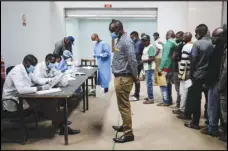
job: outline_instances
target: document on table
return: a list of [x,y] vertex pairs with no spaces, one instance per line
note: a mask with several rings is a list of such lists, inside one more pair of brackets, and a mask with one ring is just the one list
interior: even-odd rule
[[188,88],[192,86],[192,81],[193,80],[189,79],[185,81],[185,87]]
[[37,91],[36,94],[47,94],[57,92],[63,91],[59,88],[52,88],[48,90],[45,90]]

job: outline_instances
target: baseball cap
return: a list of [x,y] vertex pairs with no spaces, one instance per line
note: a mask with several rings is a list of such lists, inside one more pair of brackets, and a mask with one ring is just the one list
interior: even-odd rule
[[144,35],[141,39],[146,41],[150,41],[150,36],[148,35]]
[[67,38],[71,43],[72,44],[74,45],[74,39],[75,41],[74,37],[70,36],[67,37]]

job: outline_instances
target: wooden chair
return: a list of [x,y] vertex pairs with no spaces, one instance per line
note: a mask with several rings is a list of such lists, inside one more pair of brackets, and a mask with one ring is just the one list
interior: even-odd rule
[[[80,64],[81,67],[86,66],[98,67],[96,64],[96,60],[94,59],[81,59],[81,66]],[[96,80],[97,76],[96,77],[97,73],[97,72],[92,76],[88,78],[91,80],[91,85],[87,85],[90,86],[92,87],[93,90],[95,85],[96,88],[97,82],[97,78]]]
[[[22,139],[18,140],[1,140],[1,142],[7,142],[5,143],[16,142],[21,143],[23,146],[28,139],[28,129],[26,125],[25,126],[24,118],[33,115],[33,116],[35,120],[35,127],[36,129],[38,125],[38,121],[37,119],[34,111],[28,109],[24,110],[23,109],[23,105],[20,105],[18,101],[14,99],[2,99],[2,95],[4,82],[1,78],[1,121],[5,119],[10,119],[11,122],[15,122],[20,123],[20,128],[23,134],[22,136],[21,134]],[[3,110],[3,102],[5,101],[11,101],[15,103],[17,107],[17,111],[13,112],[8,112],[10,111]],[[7,75],[14,66],[12,66],[8,68],[6,70],[6,75]],[[20,118],[20,120],[17,119]]]

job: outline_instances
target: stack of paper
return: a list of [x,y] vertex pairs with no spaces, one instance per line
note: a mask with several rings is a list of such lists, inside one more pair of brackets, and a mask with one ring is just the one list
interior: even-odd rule
[[47,94],[57,92],[63,91],[59,88],[52,88],[48,90],[45,90],[37,91],[36,94]]

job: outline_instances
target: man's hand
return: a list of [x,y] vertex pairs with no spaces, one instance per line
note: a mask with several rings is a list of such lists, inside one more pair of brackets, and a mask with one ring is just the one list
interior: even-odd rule
[[162,76],[162,72],[158,72],[158,76]]
[[50,89],[50,85],[48,84],[44,84],[46,85],[41,86],[42,90],[49,90]]

